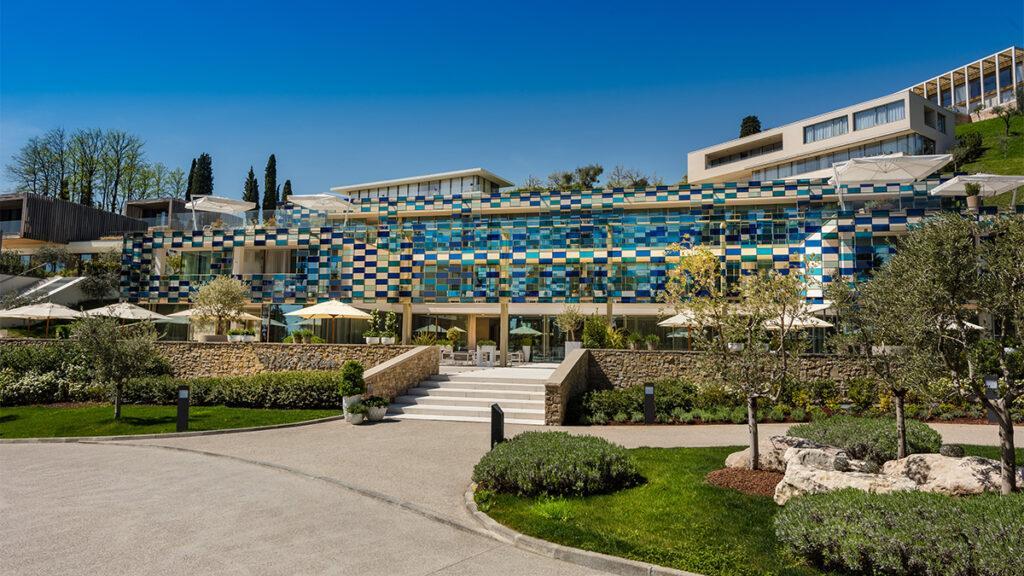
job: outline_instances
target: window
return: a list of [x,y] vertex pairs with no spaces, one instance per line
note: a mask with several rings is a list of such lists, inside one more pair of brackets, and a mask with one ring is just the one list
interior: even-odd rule
[[936,111],[932,109],[926,107],[924,110],[924,121],[925,125],[932,128],[936,128]]
[[898,121],[905,119],[904,101],[901,100],[854,113],[854,130],[861,130],[870,128],[876,126]]
[[749,158],[763,155],[782,150],[782,141],[777,142],[730,154],[726,156],[706,159],[706,167],[711,168],[722,165],[735,162]]
[[940,132],[948,134],[947,129],[946,119],[946,115],[941,113],[937,113],[937,128]]
[[804,127],[804,143],[809,143],[834,137],[848,133],[848,116],[843,116],[837,118],[817,123]]

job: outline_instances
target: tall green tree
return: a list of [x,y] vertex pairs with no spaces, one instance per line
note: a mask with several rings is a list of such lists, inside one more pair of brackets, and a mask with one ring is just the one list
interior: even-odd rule
[[271,154],[268,159],[265,170],[264,187],[264,193],[262,207],[264,212],[276,210],[278,202],[277,170],[276,163],[276,158],[274,154]]
[[242,199],[243,201],[255,203],[257,210],[259,207],[260,198],[259,195],[259,185],[257,180],[255,177],[253,167],[250,167],[247,177],[244,184]]
[[194,173],[191,182],[191,197],[213,195],[213,186],[212,157],[207,153],[202,153],[196,160]]
[[58,198],[65,201],[70,201],[70,192],[68,179],[64,178],[61,182],[60,191]]
[[748,115],[743,118],[741,122],[740,132],[739,137],[744,137],[759,133],[762,131],[761,123],[759,119],[756,115]]
[[290,179],[289,179],[284,182],[281,198],[281,202],[283,203],[287,202],[289,197],[292,193],[292,185]]
[[185,199],[187,201],[191,201],[193,194],[193,184],[195,176],[196,166],[197,162],[195,158],[193,158],[191,164],[186,180]]

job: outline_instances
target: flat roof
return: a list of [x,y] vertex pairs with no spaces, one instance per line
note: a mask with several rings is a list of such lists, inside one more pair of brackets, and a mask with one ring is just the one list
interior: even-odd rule
[[346,192],[418,183],[432,181],[474,176],[479,176],[495,183],[502,187],[513,186],[513,183],[485,169],[477,167],[469,169],[402,178],[333,187],[329,190],[333,192]]

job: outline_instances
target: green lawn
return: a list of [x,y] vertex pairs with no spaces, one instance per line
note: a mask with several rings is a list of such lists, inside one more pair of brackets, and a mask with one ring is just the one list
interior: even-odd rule
[[[997,118],[976,122],[957,125],[955,133],[959,136],[969,132],[981,132],[984,151],[980,158],[963,166],[960,170],[967,173],[981,173],[1019,175],[1024,174],[1024,117],[1016,116],[1011,120],[1011,135],[1006,137],[1004,124],[1001,119]],[[1007,193],[984,201],[989,205],[1008,206],[1011,198],[1011,194]],[[1018,193],[1018,203],[1023,202],[1022,195]]]
[[[123,405],[121,422],[114,422],[112,405],[98,404],[72,407],[30,406],[0,408],[0,438],[55,437],[145,434],[175,432],[176,424],[176,406],[132,405]],[[340,410],[306,410],[233,408],[221,406],[190,407],[190,418],[189,429],[193,431],[238,428],[288,423],[339,415]]]
[[[774,535],[773,519],[779,508],[770,498],[750,496],[731,490],[706,485],[703,478],[708,472],[722,467],[725,457],[740,447],[719,448],[642,448],[631,451],[648,483],[612,494],[579,498],[523,498],[505,495],[478,497],[481,509],[498,521],[528,535],[570,546],[710,575],[816,575],[824,573],[781,550]],[[998,447],[967,446],[967,454],[998,457]],[[1024,450],[1018,450],[1020,461],[1024,462]]]

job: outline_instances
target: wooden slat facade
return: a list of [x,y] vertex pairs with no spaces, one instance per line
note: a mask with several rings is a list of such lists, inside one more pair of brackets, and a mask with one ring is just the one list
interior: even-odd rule
[[105,236],[115,235],[127,232],[145,231],[147,227],[144,221],[71,202],[30,194],[22,194],[23,207],[22,212],[21,238],[30,239],[61,244],[77,241],[95,240]]

